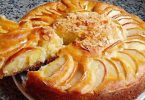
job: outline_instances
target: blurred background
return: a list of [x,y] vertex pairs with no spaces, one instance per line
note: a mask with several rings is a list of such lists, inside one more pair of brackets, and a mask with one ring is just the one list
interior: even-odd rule
[[[21,17],[31,9],[39,5],[40,4],[51,1],[55,1],[53,0],[0,0],[0,15],[4,15],[9,19],[17,21],[19,21]],[[0,100],[27,100],[21,93],[17,88],[13,81],[14,80],[10,77],[8,77],[1,80],[0,81]],[[103,1],[119,6],[123,8],[129,12],[137,15],[143,19],[145,22],[145,0],[102,0]]]

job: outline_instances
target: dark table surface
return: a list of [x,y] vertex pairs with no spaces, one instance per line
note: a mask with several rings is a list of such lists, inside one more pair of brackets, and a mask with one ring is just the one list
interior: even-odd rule
[[[8,18],[16,21],[20,21],[18,20],[27,12],[31,9],[40,4],[45,3],[43,2],[54,1],[52,0],[0,0],[0,15],[4,15]],[[8,77],[1,80],[0,81],[0,100],[27,100],[21,93],[17,88],[13,81],[14,80],[10,77]],[[139,16],[145,21],[145,0],[103,0],[101,1],[109,2],[116,5],[120,6],[127,10],[128,12],[133,13]]]

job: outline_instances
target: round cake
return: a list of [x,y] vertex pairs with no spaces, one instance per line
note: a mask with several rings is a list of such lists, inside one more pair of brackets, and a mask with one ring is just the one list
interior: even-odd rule
[[[0,35],[0,41],[5,41],[9,38],[12,42],[4,47],[4,44],[0,42],[0,59],[1,77],[8,76],[12,75],[30,68],[34,68],[38,67],[37,70],[27,72],[27,78],[26,86],[27,92],[31,94],[35,99],[42,100],[117,100],[132,100],[137,98],[145,89],[145,22],[138,17],[127,12],[121,8],[113,5],[101,2],[90,0],[61,0],[54,2],[49,2],[45,4],[39,6],[32,10],[21,19],[18,24],[18,28],[12,31],[5,34]],[[13,36],[14,37],[19,40],[13,40]]]

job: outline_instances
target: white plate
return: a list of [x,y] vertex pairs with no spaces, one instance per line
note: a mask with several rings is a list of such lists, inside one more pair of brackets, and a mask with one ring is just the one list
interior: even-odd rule
[[17,76],[12,76],[13,79],[15,84],[16,84],[17,87],[25,97],[29,100],[34,100],[34,99],[31,95],[27,93],[25,87],[26,78],[26,74],[24,71],[24,73],[16,75]]

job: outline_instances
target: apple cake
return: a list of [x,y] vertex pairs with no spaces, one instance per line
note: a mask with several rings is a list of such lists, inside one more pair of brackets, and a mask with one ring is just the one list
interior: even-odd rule
[[92,0],[61,0],[59,1],[46,3],[39,6],[29,12],[16,24],[16,28],[11,28],[12,30],[0,35],[0,77],[10,76],[28,69],[38,67],[38,70],[28,71],[27,74],[26,89],[35,99],[42,100],[115,100],[131,100],[136,99],[138,95],[142,93],[145,89],[145,22],[136,16],[127,12],[122,8],[109,4]]

